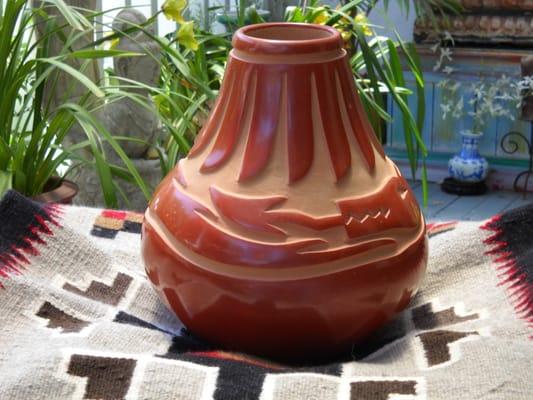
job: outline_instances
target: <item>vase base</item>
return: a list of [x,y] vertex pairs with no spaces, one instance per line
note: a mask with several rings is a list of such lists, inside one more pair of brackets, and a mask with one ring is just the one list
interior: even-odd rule
[[472,196],[485,194],[488,190],[487,186],[484,181],[480,182],[462,182],[448,176],[441,184],[441,190],[447,193],[460,195],[467,196]]

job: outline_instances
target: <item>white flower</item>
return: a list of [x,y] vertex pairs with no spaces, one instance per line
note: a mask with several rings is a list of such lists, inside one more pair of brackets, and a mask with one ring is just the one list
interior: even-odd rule
[[495,97],[496,100],[507,101],[511,101],[515,98],[508,93],[506,92],[501,95]]
[[452,50],[449,48],[441,48],[440,51],[440,58],[441,60],[446,59],[449,61],[452,61]]
[[449,83],[450,85],[450,80],[447,78],[441,80],[437,83],[437,87],[443,89],[448,88]]
[[455,93],[461,86],[461,83],[458,81],[456,81],[453,85],[449,87],[449,89],[450,91]]
[[452,105],[450,104],[440,104],[440,106],[442,113],[442,119],[445,119],[448,113],[450,113],[452,109]]
[[[454,94],[453,98],[441,105],[440,106],[444,119],[448,116],[457,119],[467,116],[473,120],[472,131],[478,132],[491,121],[492,118],[505,118],[513,121],[517,115],[515,109],[519,107],[524,94],[518,88],[528,87],[531,93],[533,93],[533,77],[526,77],[520,81],[514,79],[503,74],[500,79],[491,81],[481,79],[474,83],[468,84],[446,78],[437,84],[438,87],[448,90]],[[460,93],[459,88],[464,88]]]
[[486,106],[488,106],[488,111],[490,116],[498,116],[503,115],[502,112],[504,111],[501,106],[502,105],[496,104],[492,104],[490,103]]
[[437,71],[440,70],[440,69],[442,65],[442,58],[440,58],[436,63],[433,68],[433,71]]
[[479,86],[473,86],[473,94],[476,99],[481,99],[485,97],[485,88],[484,84],[480,84]]
[[443,68],[443,73],[447,74],[448,75],[454,72],[455,70],[455,68],[448,66],[447,66]]

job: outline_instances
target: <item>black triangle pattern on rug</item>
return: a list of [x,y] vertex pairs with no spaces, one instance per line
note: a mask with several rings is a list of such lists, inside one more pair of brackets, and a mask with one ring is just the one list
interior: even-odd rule
[[503,278],[501,283],[507,287],[509,295],[519,316],[525,320],[529,327],[533,329],[533,244],[533,203],[509,211],[493,218],[486,224],[482,228],[493,233],[484,241],[492,248],[487,253],[493,255]]
[[1,286],[1,280],[8,278],[10,274],[16,273],[20,273],[23,265],[29,263],[26,255],[35,255],[39,253],[34,244],[45,244],[44,236],[52,235],[52,231],[49,229],[48,224],[58,225],[58,219],[59,209],[54,205],[45,205],[31,201],[15,191],[8,191],[0,201],[0,221],[9,221],[9,223],[0,223],[0,288]]

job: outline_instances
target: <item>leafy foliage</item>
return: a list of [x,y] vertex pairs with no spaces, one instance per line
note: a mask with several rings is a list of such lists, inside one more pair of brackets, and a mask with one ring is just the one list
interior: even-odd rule
[[158,40],[163,51],[164,56],[161,61],[162,72],[160,87],[153,90],[155,102],[160,116],[170,135],[164,142],[160,154],[164,173],[168,172],[175,165],[179,158],[188,152],[197,133],[206,119],[220,87],[228,54],[231,47],[231,43],[227,35],[215,35],[197,29],[195,35],[198,42],[198,50],[187,49],[172,35],[165,39],[153,38]]
[[[38,8],[31,8],[26,0],[13,0],[6,3],[0,10],[0,91],[3,95],[0,104],[0,194],[11,187],[28,196],[40,194],[51,177],[61,175],[60,170],[68,167],[67,160],[89,164],[94,166],[99,176],[106,202],[110,207],[117,204],[117,187],[114,177],[118,174],[137,183],[148,197],[149,192],[141,178],[115,139],[93,116],[107,96],[106,89],[98,86],[82,72],[90,61],[101,57],[133,55],[114,50],[91,49],[73,50],[73,44],[88,32],[93,32],[94,26],[91,18],[98,14],[87,16],[75,9],[66,5],[63,0],[47,0]],[[77,102],[68,101],[69,93],[65,93],[65,102],[55,108],[45,96],[45,85],[49,83],[51,90],[55,89],[59,76],[58,72],[68,75],[73,81],[87,89],[87,94]],[[67,147],[68,135],[75,125],[81,127],[87,140]],[[104,142],[108,144],[125,164],[121,168],[107,164]],[[55,7],[66,22],[62,26],[57,23],[56,18],[47,14],[48,7]],[[52,56],[48,53],[52,38],[60,38],[61,48]],[[79,60],[82,66],[79,70],[68,63],[74,59]]]
[[[146,27],[156,19],[157,14],[141,26],[134,26],[88,44],[86,48],[73,50],[73,44],[82,36],[94,31],[100,13],[67,6],[63,0],[45,0],[44,4],[58,8],[65,22],[62,27],[41,8],[29,8],[26,0],[13,0],[0,7],[0,92],[3,96],[0,106],[0,192],[12,187],[27,195],[39,194],[51,177],[59,174],[60,166],[81,163],[93,166],[98,174],[107,205],[115,206],[120,189],[116,178],[136,183],[148,198],[150,193],[139,174],[120,146],[120,142],[129,139],[113,136],[94,116],[104,104],[127,97],[150,108],[145,98],[132,91],[121,92],[124,87],[141,87],[149,90],[156,105],[156,111],[169,133],[156,148],[165,174],[187,153],[196,134],[205,120],[218,93],[231,45],[230,34],[217,35],[201,30],[182,17],[187,2],[168,0],[161,11],[181,24],[176,33],[163,38],[152,35]],[[285,16],[286,21],[328,24],[338,29],[344,38],[356,84],[371,121],[378,135],[382,136],[384,123],[391,119],[386,110],[384,95],[388,94],[401,110],[409,159],[413,174],[426,151],[420,132],[424,115],[424,80],[414,45],[403,43],[398,37],[392,38],[377,35],[365,17],[379,0],[353,0],[335,9],[312,0],[304,6],[289,8]],[[117,41],[123,36],[131,37],[137,30],[142,30],[158,43],[164,56],[160,60],[162,71],[160,86],[151,87],[113,75],[106,86],[92,81],[78,69],[71,66],[72,58],[87,63],[97,58],[129,55],[114,49],[104,50],[103,46]],[[56,79],[59,70],[86,88],[88,94],[77,102],[68,102],[54,109],[45,100],[45,86]],[[457,10],[455,0],[414,0],[416,14],[434,18],[439,13]],[[262,21],[254,7],[246,7],[246,0],[240,0],[236,25]],[[74,126],[81,128],[86,140],[67,146],[69,133]],[[52,36],[61,38],[62,48],[51,57],[47,51]],[[416,92],[406,89],[405,69],[415,77]],[[418,110],[414,115],[406,104],[410,94],[418,97]],[[105,149],[113,151],[121,161],[121,165],[109,165]],[[399,0],[405,12],[409,12],[409,0]],[[37,34],[37,18],[44,32]],[[383,0],[386,8],[390,1]]]

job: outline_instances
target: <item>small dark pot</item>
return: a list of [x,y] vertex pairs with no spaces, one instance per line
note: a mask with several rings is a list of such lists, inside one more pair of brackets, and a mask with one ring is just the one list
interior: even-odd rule
[[43,193],[32,197],[33,200],[43,203],[50,203],[71,204],[73,199],[77,194],[79,190],[78,185],[73,182],[66,179],[62,179],[58,177],[52,177],[47,183],[44,188]]

